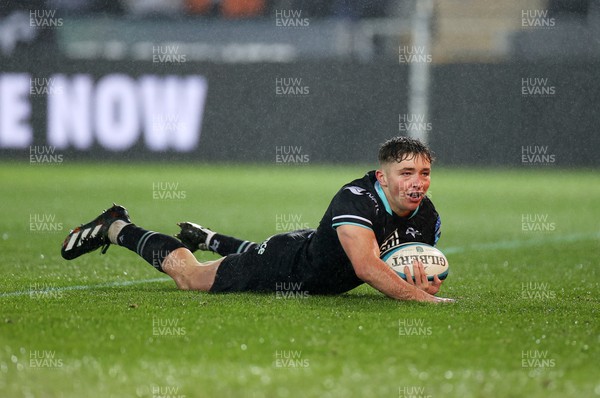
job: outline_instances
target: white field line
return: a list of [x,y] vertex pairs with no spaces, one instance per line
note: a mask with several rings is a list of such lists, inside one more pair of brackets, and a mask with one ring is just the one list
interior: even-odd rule
[[[164,277],[162,278],[158,278],[128,281],[112,282],[90,285],[82,285],[68,286],[45,289],[40,291],[46,293],[55,292],[60,292],[78,290],[88,290],[109,287],[119,287],[150,283],[169,281],[173,279]],[[0,298],[28,295],[37,290],[25,290],[10,292],[0,293]]]
[[[562,235],[563,236],[550,237],[542,239],[518,240],[502,241],[470,245],[459,247],[449,247],[441,249],[445,255],[481,250],[491,250],[514,249],[544,245],[550,243],[566,243],[587,240],[600,239],[600,232],[595,233]],[[45,292],[60,292],[78,290],[89,290],[107,287],[119,287],[150,283],[162,282],[171,280],[171,278],[162,277],[164,278],[158,278],[128,281],[102,283],[93,285],[80,285],[59,287],[43,290]],[[0,293],[0,298],[28,295],[34,290],[22,290],[18,291]]]
[[600,232],[588,233],[572,234],[553,237],[546,237],[542,239],[514,240],[485,243],[456,247],[438,248],[446,255],[450,254],[461,253],[470,251],[487,250],[515,249],[545,245],[551,243],[565,243],[596,239],[600,239]]

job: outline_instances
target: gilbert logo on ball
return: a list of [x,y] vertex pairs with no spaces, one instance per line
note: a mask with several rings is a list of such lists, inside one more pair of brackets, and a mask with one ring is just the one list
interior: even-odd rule
[[445,279],[449,271],[449,264],[444,254],[439,250],[434,247],[424,243],[416,242],[402,244],[394,247],[381,254],[381,259],[387,264],[402,278],[406,280],[405,270],[405,266],[407,266],[414,280],[413,263],[416,259],[423,264],[425,272],[429,280],[433,280],[435,275],[438,275],[439,279]]

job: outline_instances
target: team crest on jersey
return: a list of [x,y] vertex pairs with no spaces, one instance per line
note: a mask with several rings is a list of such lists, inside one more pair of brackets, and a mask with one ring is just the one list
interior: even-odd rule
[[408,227],[405,233],[405,235],[410,235],[414,238],[416,238],[417,235],[421,236],[422,235],[421,232],[420,232],[412,227]]
[[394,230],[394,232],[386,238],[380,246],[380,256],[383,256],[386,252],[395,247],[402,244],[412,241],[413,240],[404,236],[408,235],[412,237],[412,238],[416,238],[418,236],[422,236],[421,232],[412,227],[408,227],[403,237],[402,237],[398,230]]

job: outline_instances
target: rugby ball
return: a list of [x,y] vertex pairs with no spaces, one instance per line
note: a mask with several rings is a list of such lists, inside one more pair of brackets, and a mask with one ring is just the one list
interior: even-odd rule
[[383,253],[381,259],[388,265],[401,277],[406,280],[406,276],[404,272],[404,267],[408,266],[410,272],[414,280],[413,265],[415,259],[423,263],[424,269],[429,280],[432,281],[437,274],[440,279],[444,279],[448,276],[449,266],[448,261],[443,253],[436,248],[427,244],[419,242],[412,242],[399,245],[392,248]]

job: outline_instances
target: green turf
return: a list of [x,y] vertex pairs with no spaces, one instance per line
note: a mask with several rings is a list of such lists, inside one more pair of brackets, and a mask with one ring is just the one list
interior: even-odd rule
[[[254,166],[65,164],[59,165],[1,164],[2,195],[0,241],[0,383],[0,397],[410,397],[600,397],[599,247],[600,175],[594,170],[480,170],[456,169],[433,170],[431,196],[443,218],[443,235],[439,247],[447,252],[452,271],[439,294],[459,299],[453,306],[394,302],[366,285],[342,296],[282,299],[273,294],[214,295],[177,291],[172,281],[124,284],[163,277],[130,251],[112,246],[104,257],[95,252],[70,262],[62,260],[58,249],[69,228],[92,218],[114,201],[126,206],[136,224],[170,234],[177,232],[176,221],[190,220],[251,240],[260,240],[277,231],[277,217],[293,215],[298,223],[316,226],[332,196],[342,184],[365,173],[365,167],[280,167]],[[154,199],[153,183],[177,184],[178,199]],[[52,218],[45,226],[59,231],[32,231],[30,217]],[[523,231],[522,217],[546,218],[532,223],[548,231]],[[216,258],[202,253],[200,259]],[[48,290],[70,286],[71,290]],[[115,282],[122,286],[101,285]]]

